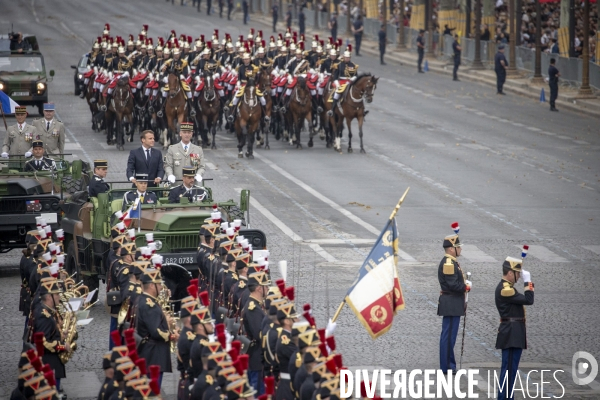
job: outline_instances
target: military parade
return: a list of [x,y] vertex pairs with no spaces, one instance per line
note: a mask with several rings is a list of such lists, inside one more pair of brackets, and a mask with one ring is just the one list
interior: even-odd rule
[[[0,162],[0,309],[7,321],[0,329],[9,350],[0,359],[0,398],[36,400],[120,399],[235,400],[312,400],[406,398],[472,398],[523,399],[549,397],[579,400],[598,398],[596,312],[598,254],[597,205],[597,125],[591,99],[581,100],[589,114],[569,111],[532,121],[520,115],[537,111],[510,82],[514,48],[501,40],[489,56],[495,76],[490,93],[522,97],[481,94],[484,76],[460,57],[474,48],[461,31],[448,28],[443,38],[412,22],[410,14],[445,18],[440,6],[407,1],[378,5],[375,19],[369,5],[352,1],[288,4],[269,0],[152,2],[128,5],[106,0],[114,10],[94,15],[93,21],[56,27],[74,44],[60,47],[38,32],[49,29],[44,7],[31,3],[32,16],[38,38],[11,31],[8,53],[0,36],[0,109],[5,127]],[[8,81],[3,57],[41,53],[47,47],[57,52],[51,59],[81,57],[67,81],[57,68],[58,84],[34,74],[32,88],[42,82],[53,90],[33,102],[15,102],[2,84]],[[385,47],[404,28],[411,31],[411,71]],[[558,78],[565,66],[552,57],[549,75],[551,112],[566,103],[558,94]],[[453,56],[440,68],[432,57],[431,47],[449,45]],[[353,130],[358,132],[360,154],[353,154]],[[18,264],[13,278],[2,270],[9,264]],[[407,21],[390,20],[386,8]],[[539,279],[537,302],[532,275]]]

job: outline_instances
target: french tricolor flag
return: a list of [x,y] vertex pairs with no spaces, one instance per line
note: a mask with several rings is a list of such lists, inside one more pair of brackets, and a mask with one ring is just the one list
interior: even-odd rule
[[19,107],[19,104],[15,102],[15,101],[2,91],[0,91],[0,103],[2,107],[4,114],[14,114],[15,112],[15,107]]
[[362,266],[354,283],[348,291],[345,300],[362,324],[367,329],[373,340],[387,332],[391,327],[393,318],[398,310],[403,310],[405,305],[396,265],[398,249],[398,238],[395,218],[391,218],[387,223]]

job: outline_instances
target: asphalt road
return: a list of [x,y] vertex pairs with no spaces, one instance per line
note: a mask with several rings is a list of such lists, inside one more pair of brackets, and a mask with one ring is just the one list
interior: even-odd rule
[[[221,131],[217,138],[218,150],[204,150],[208,163],[207,174],[216,198],[238,198],[238,188],[249,188],[252,194],[251,225],[267,232],[273,260],[287,259],[290,269],[288,280],[297,285],[297,304],[311,302],[320,327],[331,317],[391,211],[406,187],[412,188],[397,218],[402,251],[399,269],[407,307],[397,315],[392,331],[373,342],[347,307],[339,317],[336,337],[347,367],[400,369],[437,368],[441,319],[435,315],[439,288],[436,277],[443,237],[451,233],[450,222],[459,221],[464,249],[461,266],[473,274],[474,288],[470,296],[463,365],[479,369],[483,378],[490,369],[499,369],[500,354],[494,348],[498,319],[493,292],[501,277],[501,261],[507,256],[519,256],[522,243],[532,245],[525,263],[536,285],[536,304],[527,309],[528,349],[523,354],[521,370],[564,369],[561,379],[568,399],[600,397],[600,379],[587,386],[575,386],[571,377],[571,361],[575,351],[586,351],[600,359],[597,331],[600,326],[600,245],[599,212],[600,132],[598,121],[572,112],[551,113],[536,102],[515,96],[496,96],[492,88],[429,73],[417,75],[415,66],[379,65],[377,58],[355,57],[361,71],[370,71],[381,78],[363,130],[366,154],[359,154],[358,128],[354,125],[353,154],[347,154],[347,130],[344,135],[342,154],[334,152],[317,139],[314,149],[306,147],[307,135],[303,133],[304,151],[271,139],[271,150],[256,149],[254,160],[238,159],[234,137]],[[47,2],[34,0],[3,5],[2,31],[12,22],[15,30],[36,34],[45,57],[46,68],[57,70],[54,82],[50,84],[50,96],[68,130],[67,151],[88,162],[96,158],[109,159],[109,180],[124,180],[127,152],[140,144],[127,142],[123,153],[106,144],[105,135],[91,131],[90,113],[84,101],[73,95],[73,66],[109,22],[112,35],[137,34],[144,23],[150,25],[149,36],[155,38],[174,29],[180,34],[211,36],[214,27],[235,37],[249,33],[237,14],[232,22],[161,0],[119,2],[115,0],[81,2],[73,0]],[[101,356],[107,349],[108,313],[98,305],[93,311],[94,322],[80,336],[80,349],[67,367],[65,386],[70,399],[94,397],[102,375]],[[18,312],[18,278],[0,279],[0,334],[7,340],[0,356],[0,397],[4,398],[15,382],[23,319]],[[19,255],[15,250],[0,259],[3,266],[18,265]],[[163,389],[170,397],[174,392],[174,381],[167,379]],[[562,388],[552,383],[545,389],[559,396]],[[265,25],[254,25],[257,29],[270,30]]]

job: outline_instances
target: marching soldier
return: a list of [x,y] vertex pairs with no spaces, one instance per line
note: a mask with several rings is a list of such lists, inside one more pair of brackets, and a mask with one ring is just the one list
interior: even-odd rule
[[191,323],[191,318],[192,312],[197,308],[198,303],[193,296],[190,296],[182,299],[181,304],[179,319],[182,325],[182,329],[177,344],[177,369],[180,373],[180,376],[178,388],[178,399],[189,399],[189,394],[187,370],[190,362],[190,353],[192,344],[196,336]]
[[43,106],[44,119],[35,119],[33,124],[37,131],[40,139],[44,141],[46,154],[51,155],[64,154],[65,138],[65,128],[63,123],[55,117],[55,107],[54,103],[45,103]]
[[104,178],[106,178],[107,174],[108,163],[107,160],[94,160],[94,173],[92,178],[88,186],[88,190],[89,196],[93,197],[97,197],[98,194],[107,192],[110,190],[110,186],[105,182],[104,183]]
[[275,300],[271,300],[268,309],[268,324],[263,329],[263,355],[265,367],[265,376],[274,376],[277,381],[279,378],[279,371],[280,373],[279,365],[276,359],[276,346],[280,335],[283,330],[277,318],[277,314],[278,306],[284,304],[287,300],[279,298]]
[[180,203],[182,196],[188,199],[190,203],[203,200],[206,195],[205,190],[198,186],[194,185],[194,182],[196,178],[196,170],[192,167],[183,167],[183,184],[170,190],[169,195],[169,203]]
[[16,156],[14,155],[29,157],[31,156],[31,142],[37,138],[38,132],[35,126],[26,123],[26,119],[28,114],[25,106],[17,106],[15,109],[15,116],[18,123],[9,127],[4,142],[1,157],[7,158],[11,155]]
[[[128,243],[124,235],[121,235],[112,240],[112,247],[118,257],[109,265],[108,272],[107,293],[114,293],[119,292],[120,301],[111,299],[112,296],[107,295],[107,299],[110,303],[110,333],[118,328],[118,317],[122,307],[126,299],[123,295],[129,280],[129,276],[133,271],[133,266],[130,264],[133,262],[136,249],[135,243]],[[115,344],[110,336],[109,343],[109,350],[113,348]]]
[[202,348],[208,344],[208,336],[214,334],[213,319],[211,319],[208,307],[204,306],[200,306],[193,311],[191,317],[191,323],[195,336],[190,349],[190,358],[188,370],[188,384],[192,385],[197,377],[201,374],[203,369],[202,360]]
[[262,333],[261,328],[262,322],[266,315],[263,309],[263,302],[268,292],[268,288],[271,283],[267,275],[264,271],[253,273],[248,277],[248,286],[250,293],[249,298],[242,311],[242,320],[245,334],[250,341],[247,353],[249,357],[248,378],[249,384],[261,395],[264,391],[263,382],[262,343]]
[[294,307],[292,303],[285,303],[278,309],[277,316],[282,328],[281,334],[277,342],[276,349],[276,356],[280,369],[280,378],[275,397],[276,400],[286,400],[294,398],[291,386],[291,377],[289,372],[289,368],[291,357],[298,349],[297,345],[292,340],[292,328],[295,320],[298,316],[295,311]]
[[202,176],[205,172],[205,159],[202,148],[192,143],[191,141],[193,134],[193,122],[182,122],[180,129],[181,142],[170,145],[164,163],[165,174],[170,183],[175,183],[175,179],[183,179],[183,166],[191,166],[197,168],[198,183],[202,182]]
[[351,61],[351,46],[349,45],[343,55],[343,61],[338,64],[337,68],[334,69],[332,78],[334,81],[334,86],[337,88],[333,98],[333,103],[332,107],[328,112],[328,116],[333,116],[333,111],[337,106],[339,99],[346,89],[349,81],[353,82],[356,78],[358,70],[358,66]]
[[142,276],[142,281],[143,293],[139,296],[137,304],[135,330],[142,340],[138,347],[138,352],[139,356],[146,359],[148,365],[160,365],[160,377],[159,381],[162,381],[162,377],[165,372],[170,373],[172,369],[170,353],[170,342],[177,342],[179,338],[179,333],[170,330],[171,322],[170,317],[165,317],[164,311],[157,302],[157,298],[163,286],[163,282],[160,276],[160,270],[154,269],[147,269]]
[[215,238],[215,231],[220,228],[219,225],[211,224],[202,226],[201,234],[202,232],[204,237],[204,242],[201,244],[197,254],[197,259],[199,271],[199,279],[201,290],[205,290],[209,282],[210,273],[211,269],[210,268],[212,263],[215,258],[214,254]]
[[34,321],[34,334],[39,332],[43,333],[44,339],[44,353],[42,360],[44,364],[49,364],[54,373],[56,380],[56,388],[62,397],[61,380],[66,377],[65,366],[58,355],[70,348],[71,344],[64,341],[61,335],[62,330],[61,323],[61,318],[58,312],[61,291],[58,280],[50,277],[51,278],[44,278],[40,283],[40,291],[39,291],[41,302],[33,311]]
[[55,161],[48,157],[44,157],[44,143],[40,140],[33,140],[32,146],[33,158],[27,161],[25,165],[24,172],[45,171],[52,171],[56,170],[56,166]]
[[440,262],[438,269],[438,278],[441,288],[438,304],[437,316],[443,316],[442,330],[440,338],[440,368],[445,374],[449,371],[456,372],[456,363],[454,353],[454,348],[458,332],[460,320],[461,316],[465,315],[465,293],[470,291],[471,285],[470,281],[465,281],[461,268],[457,260],[461,253],[461,245],[458,234],[444,237],[443,246],[445,251],[445,255]]
[[[500,317],[500,323],[496,343],[496,349],[502,349],[502,361],[500,377],[500,382],[507,378],[507,384],[498,394],[498,399],[513,399],[513,389],[519,364],[523,349],[527,349],[525,310],[524,306],[534,304],[534,285],[531,281],[531,274],[527,271],[522,269],[523,260],[507,256],[502,266],[503,276],[495,291],[495,301]],[[524,294],[519,293],[514,287],[522,276],[524,283]]]
[[231,289],[230,294],[231,317],[236,317],[238,313],[243,307],[249,295],[248,284],[248,269],[249,254],[242,254],[236,258],[236,271],[238,278],[238,280]]
[[137,190],[133,191],[128,191],[124,194],[123,205],[123,209],[132,204],[139,198],[141,204],[155,204],[158,202],[158,198],[154,192],[147,192],[148,180],[148,174],[136,174],[135,179],[135,183]]

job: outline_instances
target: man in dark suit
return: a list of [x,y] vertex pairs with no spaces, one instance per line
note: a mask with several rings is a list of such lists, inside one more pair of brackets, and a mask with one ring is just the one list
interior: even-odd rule
[[150,130],[142,131],[141,137],[142,147],[130,151],[126,172],[128,180],[135,184],[135,175],[140,173],[148,175],[148,187],[156,187],[161,181],[165,173],[163,165],[163,157],[161,151],[153,149],[154,143],[154,132]]

